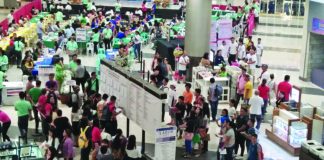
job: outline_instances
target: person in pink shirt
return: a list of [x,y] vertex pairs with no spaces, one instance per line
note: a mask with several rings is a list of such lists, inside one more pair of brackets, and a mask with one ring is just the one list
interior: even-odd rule
[[292,90],[292,85],[289,83],[290,77],[289,75],[285,75],[284,80],[285,81],[280,82],[278,85],[277,93],[276,96],[277,94],[277,99],[280,100],[282,101],[280,102],[285,102],[289,101],[289,98],[291,94]]
[[234,105],[235,109],[236,109],[239,103],[240,99],[243,99],[244,91],[244,87],[247,81],[245,80],[246,70],[245,68],[241,68],[242,72],[238,77],[237,80],[236,88],[237,92],[236,95],[236,103]]
[[45,113],[45,106],[47,102],[47,94],[46,96],[47,91],[46,89],[42,89],[41,94],[38,100],[37,105],[38,106],[36,106],[39,112],[44,115]]
[[258,87],[259,95],[263,100],[264,102],[264,104],[262,108],[262,116],[263,118],[266,112],[266,108],[268,103],[269,97],[270,88],[265,84],[267,84],[267,80],[265,79],[263,79],[261,85]]
[[92,138],[93,146],[97,145],[95,144],[97,143],[99,145],[101,141],[101,133],[99,127],[99,121],[96,117],[93,121],[92,128]]
[[1,131],[3,132],[1,132],[3,136],[3,142],[7,141],[5,140],[10,141],[10,139],[8,135],[7,136],[7,132],[11,124],[11,120],[7,114],[1,110],[0,111],[0,122],[2,123],[2,127]]

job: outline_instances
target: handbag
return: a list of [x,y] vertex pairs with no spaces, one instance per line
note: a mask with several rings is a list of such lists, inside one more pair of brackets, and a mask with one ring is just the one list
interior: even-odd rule
[[197,133],[195,134],[194,135],[192,139],[193,143],[200,143],[201,139],[200,135]]
[[207,134],[206,129],[202,128],[201,127],[198,131],[201,138],[201,139],[205,139],[207,136]]

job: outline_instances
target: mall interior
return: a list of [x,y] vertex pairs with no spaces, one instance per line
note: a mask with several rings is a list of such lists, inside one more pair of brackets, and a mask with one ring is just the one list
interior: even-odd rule
[[[0,159],[83,159],[114,160],[143,159],[166,160],[223,160],[245,159],[254,160],[315,160],[324,159],[324,4],[323,0],[144,0],[0,0],[0,88],[1,92],[0,109]],[[217,101],[218,107],[213,106]]]

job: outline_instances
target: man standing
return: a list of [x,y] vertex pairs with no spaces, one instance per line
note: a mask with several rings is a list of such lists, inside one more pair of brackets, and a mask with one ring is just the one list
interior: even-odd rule
[[270,82],[272,80],[270,78],[270,74],[268,70],[268,65],[267,64],[263,64],[261,67],[262,71],[259,77],[258,76],[258,80],[260,83],[260,85],[264,78],[267,82],[267,86]]
[[38,40],[42,40],[43,33],[45,32],[43,28],[43,18],[40,18],[39,22],[37,24],[37,28],[36,29],[38,37]]
[[[188,58],[187,54],[185,50],[182,56],[180,56],[178,66],[179,74],[179,78],[182,78],[184,84],[185,82],[186,84],[186,73],[187,67],[190,62],[189,57]],[[180,83],[179,79],[178,78],[178,83]]]
[[263,45],[261,43],[261,38],[258,38],[258,43],[256,47],[256,52],[257,62],[256,66],[258,69],[261,65],[261,58],[263,54]]
[[253,46],[251,46],[249,52],[249,54],[247,56],[247,64],[249,65],[250,73],[253,77],[254,76],[256,67],[257,59],[257,58],[255,54],[255,47]]
[[105,131],[109,133],[111,136],[115,136],[117,131],[118,125],[116,117],[123,111],[121,111],[117,112],[116,109],[116,105],[115,107],[116,102],[116,98],[115,96],[111,96],[110,99],[110,103],[109,101],[106,107],[108,107],[108,113],[106,119],[106,124]]
[[186,83],[185,87],[185,91],[183,92],[184,102],[186,105],[187,114],[188,116],[192,107],[193,93],[189,90],[191,89],[191,85],[190,83]]
[[99,80],[97,79],[96,72],[92,72],[91,74],[91,78],[88,80],[87,81],[87,85],[86,89],[87,95],[89,98],[91,95],[99,92]]
[[115,7],[115,11],[116,13],[120,13],[122,5],[121,7],[121,5],[120,0],[116,0]]
[[32,119],[31,112],[32,108],[31,103],[25,100],[26,96],[25,92],[20,92],[19,95],[20,100],[16,102],[14,106],[15,106],[15,110],[17,111],[18,119],[18,125],[21,137],[23,137],[25,141],[27,141],[28,125],[28,120],[31,119]]
[[211,78],[210,81],[211,84],[209,88],[208,95],[209,103],[210,101],[211,110],[212,114],[211,112],[212,121],[215,121],[216,120],[218,105],[218,98],[215,94],[215,90],[217,86],[216,87],[217,83],[216,85],[215,80],[214,78]]
[[289,101],[289,98],[291,94],[292,90],[292,85],[288,82],[290,81],[290,77],[289,75],[285,75],[284,80],[285,81],[280,82],[278,85],[277,93],[276,96],[277,94],[277,99],[282,99],[283,102],[285,102]]
[[243,68],[241,69],[242,73],[238,76],[236,86],[236,99],[235,103],[236,102],[234,106],[235,108],[236,109],[240,101],[243,97],[244,93],[244,87],[246,83],[246,70],[247,69]]
[[[84,93],[85,87],[85,81],[87,80],[84,80],[85,74],[86,71],[85,66],[81,65],[81,60],[79,59],[76,60],[77,66],[75,77],[76,79],[76,83],[79,87],[81,85],[82,90]],[[86,75],[89,76],[89,75],[90,74]]]
[[68,118],[64,116],[62,116],[62,110],[58,109],[56,112],[58,117],[54,120],[53,125],[54,123],[55,131],[56,131],[55,136],[58,137],[59,141],[62,142],[63,138],[63,134],[64,130],[69,129],[71,129],[71,125]]
[[38,109],[36,105],[41,94],[41,90],[43,90],[39,87],[41,87],[41,81],[37,80],[36,83],[36,87],[30,89],[28,93],[29,95],[30,100],[29,98],[29,100],[32,105],[33,109],[34,116],[35,120],[35,131],[37,135],[40,132],[38,131],[39,125],[39,119],[40,121],[38,114]]
[[226,45],[226,41],[222,41],[222,45],[220,47],[219,45],[219,50],[223,51],[221,52],[222,54],[222,58],[223,56],[224,60],[228,62],[229,47]]
[[257,134],[252,134],[250,137],[251,142],[249,146],[247,147],[249,148],[248,152],[248,156],[247,160],[258,160],[263,159],[263,157],[262,148],[260,144],[258,143],[257,138],[258,137]]
[[104,29],[102,33],[103,35],[103,40],[105,47],[106,50],[111,48],[111,42],[113,33],[111,28],[111,24],[112,23],[108,22],[105,29]]
[[[164,92],[168,94],[169,94],[169,89],[168,85],[169,79],[167,78],[165,78],[162,80],[162,84],[160,88],[159,89]],[[166,104],[165,101],[162,107],[162,122],[164,122],[165,112],[165,106],[170,104],[167,103],[169,102],[167,100]]]
[[168,102],[169,112],[171,119],[171,124],[173,124],[174,126],[175,122],[175,113],[173,113],[172,108],[175,107],[176,103],[177,103],[177,99],[176,86],[175,84],[170,84],[170,87],[168,91]]
[[245,59],[246,55],[246,50],[245,46],[243,42],[243,39],[239,39],[238,52],[238,57],[237,55],[238,61],[243,60]]
[[14,43],[14,48],[17,59],[17,68],[20,68],[22,56],[22,52],[25,46],[23,42],[22,41],[22,37],[18,37],[18,39],[17,37]]
[[238,45],[235,41],[235,39],[233,36],[231,39],[231,44],[229,46],[229,53],[228,62],[231,66],[232,62],[235,62],[237,58]]
[[257,122],[256,129],[260,130],[260,126],[262,118],[262,106],[264,105],[264,101],[263,100],[259,95],[259,91],[257,90],[256,90],[253,97],[250,99],[249,104],[250,105],[251,105],[250,109],[250,113],[251,119],[256,119]]
[[141,37],[139,31],[135,31],[134,41],[134,45],[135,59],[138,59],[140,55],[141,49]]
[[236,119],[236,132],[235,139],[236,137],[235,144],[235,154],[239,154],[238,153],[239,146],[241,148],[241,152],[240,156],[243,157],[245,148],[245,137],[239,132],[244,132],[248,127],[247,125],[249,118],[247,114],[248,113],[246,108],[241,108],[239,116]]

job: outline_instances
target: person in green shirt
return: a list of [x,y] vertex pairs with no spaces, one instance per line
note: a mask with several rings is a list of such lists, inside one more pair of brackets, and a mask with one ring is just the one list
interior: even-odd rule
[[78,58],[78,57],[76,54],[72,56],[72,59],[69,64],[69,69],[70,69],[72,73],[72,77],[75,77],[76,71],[78,66],[77,65],[76,61]]
[[87,5],[87,11],[91,11],[93,8],[93,3],[89,2]]
[[115,6],[115,12],[120,13],[122,5],[121,7],[121,5],[120,0],[117,0],[114,6]]
[[1,47],[0,50],[0,71],[1,71],[5,73],[8,69],[8,59],[7,55],[5,55],[3,50],[2,49]]
[[97,77],[96,72],[92,72],[91,75],[91,77],[88,81],[87,79],[86,88],[86,92],[88,97],[92,97],[90,96],[99,92],[99,81]]
[[58,22],[62,22],[64,17],[63,12],[62,14],[61,10],[58,10],[55,14],[55,20]]
[[38,114],[38,110],[36,105],[41,94],[42,89],[40,88],[41,86],[41,81],[37,80],[36,83],[36,87],[31,88],[28,93],[29,97],[29,100],[32,106],[35,120],[35,131],[37,135],[40,132],[38,131],[39,125],[39,119],[40,121]]
[[22,41],[22,37],[17,37],[15,41],[14,42],[14,50],[17,57],[17,68],[21,68],[20,67],[22,56],[22,52],[25,46],[23,42]]
[[82,0],[82,3],[84,8],[82,9],[86,10],[89,2],[89,0]]
[[109,23],[111,22],[107,23],[105,30],[104,28],[102,35],[103,33],[103,40],[105,47],[105,49],[110,49],[111,47],[111,41],[113,37],[113,35],[112,37],[113,33],[111,27],[111,23]]
[[[0,72],[0,93],[2,93],[3,86],[3,82],[5,78],[5,73],[1,71]],[[2,105],[2,94],[0,94],[0,105]]]
[[97,55],[98,51],[98,46],[100,38],[100,34],[98,30],[98,28],[96,28],[93,30],[94,34],[92,36],[92,41],[94,45],[94,51]]
[[73,54],[74,55],[77,55],[78,53],[78,45],[76,41],[75,42],[75,37],[73,36],[69,38],[71,39],[67,42],[66,47],[67,51],[66,52],[69,56],[69,61],[73,60],[72,59]]
[[19,95],[20,100],[17,101],[14,105],[16,112],[17,110],[18,120],[18,125],[21,137],[23,137],[23,138],[27,144],[28,122],[29,120],[33,119],[31,113],[32,108],[31,103],[25,100],[26,96],[25,92],[20,92]]
[[56,62],[54,66],[55,72],[55,79],[58,83],[58,89],[59,93],[61,92],[61,88],[64,80],[64,68],[63,59],[60,59],[60,60]]

